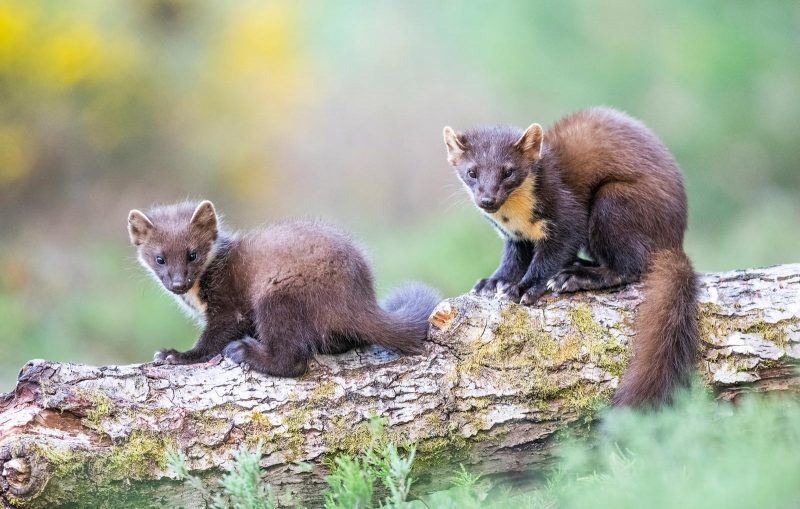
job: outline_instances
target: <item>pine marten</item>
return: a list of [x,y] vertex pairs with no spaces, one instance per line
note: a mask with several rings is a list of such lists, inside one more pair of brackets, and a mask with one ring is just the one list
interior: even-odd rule
[[689,382],[698,342],[697,303],[697,277],[682,247],[687,221],[687,203],[681,171],[665,146],[642,122],[613,109],[597,107],[573,113],[556,122],[545,134],[540,124],[533,124],[524,131],[510,126],[483,127],[459,133],[448,127],[443,128],[448,160],[472,195],[475,204],[505,240],[500,266],[490,277],[479,280],[474,289],[478,294],[493,295],[497,292],[524,304],[534,304],[548,288],[556,293],[611,288],[645,278],[644,300],[637,314],[633,359],[613,399],[620,406],[650,406],[668,402],[674,389]]
[[194,347],[185,353],[169,349],[157,351],[154,360],[172,364],[201,363],[220,353],[235,363],[246,363],[258,372],[276,376],[295,377],[304,373],[314,353],[341,353],[359,345],[376,344],[404,354],[421,353],[427,333],[428,317],[440,299],[436,291],[421,284],[408,284],[392,292],[380,308],[376,300],[370,266],[360,248],[342,231],[320,222],[295,221],[276,224],[263,229],[234,233],[223,230],[211,201],[155,207],[146,213],[132,209],[127,220],[130,239],[137,249],[138,260],[204,328]]

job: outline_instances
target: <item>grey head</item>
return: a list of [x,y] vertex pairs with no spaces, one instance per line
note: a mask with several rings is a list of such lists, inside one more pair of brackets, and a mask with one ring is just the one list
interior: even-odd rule
[[460,133],[447,126],[443,131],[449,162],[472,195],[475,205],[488,213],[494,213],[501,207],[511,193],[523,183],[530,175],[535,162],[540,158],[543,138],[542,127],[534,122],[525,131],[511,126],[501,125],[477,128]]
[[187,202],[155,207],[145,213],[135,209],[130,211],[128,218],[128,230],[131,242],[136,247],[139,261],[158,278],[166,289],[178,295],[185,293],[198,281],[216,253],[216,241],[218,237],[219,221],[213,204],[208,200],[200,202]]

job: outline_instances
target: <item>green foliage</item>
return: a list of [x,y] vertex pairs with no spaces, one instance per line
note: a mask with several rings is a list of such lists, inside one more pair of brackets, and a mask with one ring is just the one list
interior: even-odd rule
[[242,447],[234,454],[232,470],[223,476],[217,493],[212,493],[203,483],[201,479],[190,474],[187,462],[184,456],[172,448],[167,451],[167,462],[173,474],[179,479],[190,483],[193,488],[202,496],[203,500],[210,501],[211,509],[273,509],[278,507],[269,484],[262,482],[259,462],[262,455],[262,445],[260,444],[252,451]]
[[477,486],[483,475],[469,472],[462,464],[452,478],[450,483],[456,488],[461,488],[469,490],[474,490]]
[[687,394],[677,407],[652,415],[641,415],[630,412],[618,412],[607,415],[602,437],[593,449],[574,445],[564,450],[561,462],[563,470],[556,479],[550,495],[564,507],[586,507],[601,499],[604,507],[626,508],[643,507],[707,508],[752,507],[791,507],[800,504],[800,460],[797,455],[800,445],[800,405],[795,401],[749,398],[737,407],[711,404],[705,394]]
[[376,481],[375,472],[365,461],[345,455],[335,458],[333,471],[327,479],[329,491],[325,496],[325,509],[342,509],[357,508],[364,509],[373,506],[374,486]]
[[[558,449],[556,464],[543,472],[531,472],[531,479],[545,479],[540,488],[521,493],[491,485],[462,466],[451,478],[449,490],[411,496],[414,447],[404,452],[385,441],[380,419],[371,420],[372,445],[360,455],[339,455],[332,463],[324,496],[326,509],[422,509],[426,507],[441,509],[547,509],[556,508],[636,509],[641,507],[671,509],[787,508],[800,505],[800,458],[800,401],[771,397],[749,397],[737,405],[715,402],[699,388],[682,396],[674,406],[656,412],[640,413],[624,410],[608,410],[595,436],[567,439]],[[210,494],[199,479],[190,476],[184,458],[171,451],[167,461],[178,478],[187,480],[217,508],[274,508],[270,487],[261,482],[258,468],[259,452],[240,451],[236,456],[234,469],[223,478],[218,495]]]
[[379,463],[380,467],[379,475],[384,485],[389,491],[389,496],[385,502],[381,503],[381,507],[392,508],[403,508],[410,492],[413,481],[411,473],[415,455],[415,451],[412,446],[409,451],[405,456],[401,455],[395,445],[391,444],[384,449],[382,457]]
[[243,448],[238,451],[234,459],[234,469],[223,477],[221,484],[225,496],[216,497],[213,507],[223,509],[229,507],[233,509],[270,509],[277,506],[269,485],[261,482],[260,471],[261,445],[254,451],[249,451]]
[[526,508],[536,509],[561,508],[633,509],[642,507],[687,509],[772,508],[797,507],[800,502],[800,461],[796,452],[800,449],[800,403],[796,400],[752,396],[736,406],[711,401],[701,390],[686,394],[674,407],[647,414],[624,411],[610,411],[604,415],[600,432],[591,439],[570,439],[560,448],[558,461],[542,488],[526,493],[491,497],[479,504],[480,495],[474,491],[452,490],[431,496],[430,507],[486,507],[499,509]]
[[[415,453],[414,446],[401,448],[386,441],[383,429],[383,421],[375,416],[369,423],[370,439],[369,447],[358,456],[343,454],[334,458],[330,466],[330,473],[326,479],[329,487],[323,495],[326,509],[401,509],[409,507],[408,499],[413,481],[411,474]],[[270,485],[262,481],[260,473],[261,443],[255,450],[251,451],[246,448],[239,449],[235,455],[232,470],[224,475],[217,490],[209,490],[198,477],[191,475],[185,457],[173,449],[166,452],[166,460],[174,476],[189,483],[214,509],[269,509],[278,507]],[[307,464],[299,464],[300,471],[309,471],[312,467]],[[376,502],[378,492],[386,495]]]
[[[386,443],[383,428],[384,422],[375,416],[370,422],[371,445],[360,456],[344,455],[337,456],[327,480],[329,487],[325,495],[325,509],[368,509],[378,507],[385,509],[401,509],[409,507],[407,500],[413,481],[411,473],[415,455],[415,447],[403,447],[408,451],[402,454],[396,444]],[[376,485],[379,481],[388,494],[375,506]]]

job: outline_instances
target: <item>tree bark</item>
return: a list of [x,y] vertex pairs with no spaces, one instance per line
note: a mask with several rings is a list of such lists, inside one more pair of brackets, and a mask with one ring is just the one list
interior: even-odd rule
[[[573,423],[589,422],[598,408],[606,405],[627,362],[632,335],[633,314],[641,297],[639,284],[617,291],[544,298],[537,307],[526,308],[505,301],[465,295],[442,302],[431,318],[430,343],[425,355],[404,358],[373,347],[336,356],[318,356],[308,374],[296,380],[262,376],[218,358],[204,364],[186,366],[142,365],[94,367],[34,360],[21,369],[15,392],[0,396],[0,506],[50,507],[65,504],[83,507],[199,507],[205,502],[189,485],[170,478],[164,451],[172,447],[184,453],[193,472],[213,484],[231,465],[231,453],[241,445],[263,445],[264,476],[285,504],[291,500],[317,507],[324,487],[325,460],[340,452],[358,452],[369,442],[368,421],[373,414],[385,417],[388,439],[418,444],[418,490],[437,488],[442,468],[459,463],[489,475],[509,476],[529,469],[546,460],[554,433]],[[800,391],[800,378],[793,364],[800,358],[800,263],[769,268],[704,275],[701,286],[702,351],[697,365],[699,374],[724,399],[735,399],[744,392]]]

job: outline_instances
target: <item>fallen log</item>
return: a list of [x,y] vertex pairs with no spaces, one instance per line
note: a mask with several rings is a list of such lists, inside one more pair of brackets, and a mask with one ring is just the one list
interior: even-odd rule
[[[205,503],[191,486],[176,481],[167,467],[165,453],[170,447],[183,452],[193,473],[212,483],[231,465],[232,452],[239,446],[263,444],[262,472],[282,501],[318,505],[324,485],[325,460],[338,453],[360,451],[369,441],[368,420],[374,414],[385,417],[387,438],[417,443],[419,490],[435,488],[442,468],[457,462],[489,475],[514,475],[546,460],[554,433],[575,422],[588,421],[610,398],[628,361],[633,313],[641,297],[639,284],[618,291],[545,298],[538,307],[526,308],[501,300],[464,295],[442,302],[431,318],[430,344],[425,355],[404,358],[373,347],[336,356],[318,356],[307,375],[295,380],[266,377],[217,358],[205,364],[188,366],[140,365],[98,367],[33,360],[21,369],[14,392],[0,396],[0,504],[4,507],[48,507],[66,504],[78,507],[200,507]],[[800,358],[800,263],[767,268],[705,275],[702,279],[700,314],[703,346],[697,370],[722,399],[737,399],[743,392],[800,391],[800,377],[793,364]]]

